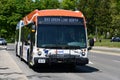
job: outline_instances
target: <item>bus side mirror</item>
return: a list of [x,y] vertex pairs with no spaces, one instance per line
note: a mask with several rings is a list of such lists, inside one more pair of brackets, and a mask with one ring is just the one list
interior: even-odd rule
[[89,45],[88,50],[91,50],[93,48],[90,46]]
[[93,47],[94,45],[94,39],[90,39],[89,42],[89,46]]
[[94,45],[94,39],[90,39],[89,41],[89,45],[88,50],[91,50]]

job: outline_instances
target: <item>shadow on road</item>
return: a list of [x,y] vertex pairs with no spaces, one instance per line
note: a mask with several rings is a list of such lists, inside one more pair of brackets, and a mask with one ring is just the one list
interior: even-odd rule
[[35,72],[42,73],[67,73],[65,72],[70,73],[90,73],[99,71],[99,69],[89,66],[77,66],[73,68],[74,67],[72,67],[61,65],[57,66],[59,65],[54,65],[56,66],[51,66],[47,67],[49,66],[45,66],[39,67],[41,66],[37,67],[39,66],[32,68]]

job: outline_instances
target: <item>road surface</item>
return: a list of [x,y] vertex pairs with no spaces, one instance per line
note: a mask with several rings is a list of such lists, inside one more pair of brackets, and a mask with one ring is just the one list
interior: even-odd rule
[[120,55],[114,55],[114,52],[112,55],[108,54],[104,54],[107,52],[90,52],[88,56],[90,60],[90,63],[88,65],[84,66],[76,66],[76,68],[75,69],[65,68],[61,66],[60,66],[44,67],[46,68],[40,67],[35,69],[34,67],[34,69],[30,69],[24,61],[19,61],[21,60],[17,57],[15,55],[14,49],[10,49],[14,47],[10,45],[9,45],[9,49],[7,50],[10,55],[17,64],[19,67],[23,72],[28,79],[29,80],[120,80]]

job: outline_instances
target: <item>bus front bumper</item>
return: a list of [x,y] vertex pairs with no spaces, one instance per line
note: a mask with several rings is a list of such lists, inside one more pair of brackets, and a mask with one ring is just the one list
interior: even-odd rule
[[88,64],[89,61],[88,58],[43,58],[37,57],[39,58],[34,58],[35,65],[36,64],[57,64],[61,63],[65,64],[69,64],[82,65]]

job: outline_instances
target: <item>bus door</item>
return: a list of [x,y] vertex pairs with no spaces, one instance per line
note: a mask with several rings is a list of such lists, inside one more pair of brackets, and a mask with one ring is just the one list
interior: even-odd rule
[[23,57],[27,62],[27,55],[29,51],[30,47],[30,34],[28,34],[26,39],[24,40],[23,45]]

